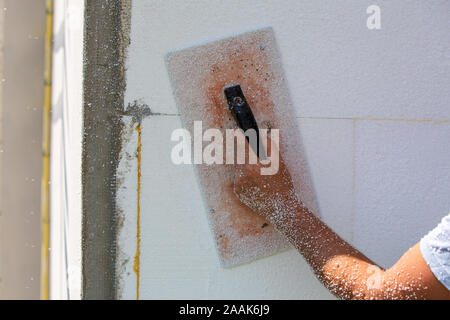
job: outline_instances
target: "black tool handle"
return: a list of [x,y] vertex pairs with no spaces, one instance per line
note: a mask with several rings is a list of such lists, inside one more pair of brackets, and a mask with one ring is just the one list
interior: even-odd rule
[[[264,159],[265,155],[260,139],[258,126],[252,111],[244,95],[240,85],[233,85],[224,89],[224,93],[230,110],[239,128],[245,132],[249,129],[254,129],[257,137],[256,146],[251,146],[252,148],[260,158]],[[247,139],[250,143],[248,135],[246,136]]]

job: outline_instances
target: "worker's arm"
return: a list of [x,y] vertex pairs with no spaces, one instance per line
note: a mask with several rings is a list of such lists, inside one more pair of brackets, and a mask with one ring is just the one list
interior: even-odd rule
[[333,293],[337,296],[344,299],[450,299],[450,293],[435,277],[423,258],[418,243],[410,249],[390,269],[384,270],[378,266],[341,238],[308,210],[295,195],[291,177],[280,158],[280,167],[277,174],[263,177],[260,173],[261,165],[246,165],[240,166],[236,173],[235,192],[242,202],[255,211],[263,215],[273,224],[276,229],[285,235],[304,257],[309,264],[320,281]]

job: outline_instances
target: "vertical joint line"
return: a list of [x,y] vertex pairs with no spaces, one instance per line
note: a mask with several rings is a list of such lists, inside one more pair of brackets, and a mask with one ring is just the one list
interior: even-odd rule
[[352,204],[351,223],[352,225],[351,238],[352,243],[354,241],[354,237],[355,215],[355,200],[356,178],[356,127],[357,119],[353,119],[353,133],[352,137],[353,141],[352,142]]
[[136,253],[135,253],[133,269],[136,275],[136,300],[139,300],[140,278],[140,244],[141,240],[140,233],[140,200],[141,178],[141,151],[142,147],[141,138],[141,124],[138,124],[135,129],[138,134],[137,159],[137,213],[136,236]]
[[51,111],[52,74],[53,26],[53,15],[50,13],[53,12],[53,0],[46,0],[46,21],[45,44],[45,59],[44,82],[44,98],[43,121],[42,159],[43,161],[42,167],[41,194],[41,263],[40,296],[42,300],[49,300],[49,273],[50,269],[49,262],[50,258],[49,254],[50,238],[50,192],[49,188],[50,172],[50,151]]

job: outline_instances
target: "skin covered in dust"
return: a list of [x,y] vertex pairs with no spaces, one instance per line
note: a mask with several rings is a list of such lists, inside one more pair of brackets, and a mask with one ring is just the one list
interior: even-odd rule
[[[264,216],[292,243],[308,262],[318,279],[336,296],[343,299],[450,299],[450,292],[435,277],[422,256],[418,243],[408,250],[391,268],[384,270],[346,242],[309,211],[296,196],[290,175],[280,156],[280,168],[277,174],[270,176],[260,175],[261,164],[254,165],[249,164],[236,166],[234,191],[240,201],[256,212]],[[267,143],[270,154],[270,143]]]

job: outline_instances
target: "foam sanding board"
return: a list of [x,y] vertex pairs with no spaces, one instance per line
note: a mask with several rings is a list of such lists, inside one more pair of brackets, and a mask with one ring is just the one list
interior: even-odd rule
[[[202,121],[203,129],[216,128],[221,130],[225,141],[225,130],[238,127],[229,109],[224,92],[225,88],[239,84],[251,108],[259,129],[280,128],[280,152],[293,178],[297,193],[313,213],[318,214],[317,206],[295,114],[291,103],[273,31],[270,27],[168,53],[166,57],[166,63],[183,126],[193,134],[194,121]],[[198,180],[208,212],[209,219],[223,267],[230,267],[274,254],[290,247],[289,243],[265,219],[242,204],[233,192],[234,170],[232,165],[219,165],[195,164]]]

